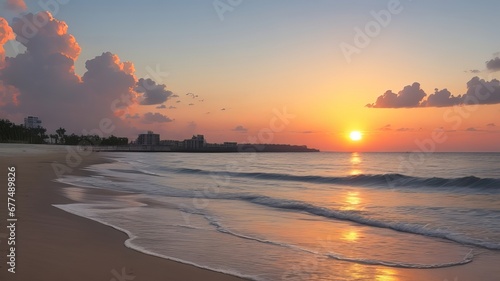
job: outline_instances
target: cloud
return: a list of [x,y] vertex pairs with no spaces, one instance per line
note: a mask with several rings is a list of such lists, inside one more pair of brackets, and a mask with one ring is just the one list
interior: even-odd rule
[[[6,57],[4,67],[0,72],[0,83],[16,90],[18,95],[11,98],[17,98],[18,106],[4,106],[0,108],[10,114],[36,115],[40,117],[48,129],[61,126],[71,131],[78,133],[83,129],[91,130],[99,127],[100,122],[105,118],[110,118],[115,126],[123,125],[119,117],[124,115],[126,109],[134,103],[136,94],[132,89],[136,82],[131,63],[121,62],[118,56],[108,52],[87,61],[85,74],[81,77],[74,73],[74,64],[80,53],[81,49],[75,38],[68,32],[68,27],[65,22],[57,20],[48,12],[40,12],[35,15],[29,13],[14,21],[11,27],[17,36],[16,40],[26,47],[26,52],[13,57]],[[39,21],[43,18],[46,23],[38,28],[30,31],[30,26],[35,26],[33,20]],[[28,40],[24,36],[28,32],[33,32]],[[3,90],[2,95],[10,95]]]
[[[97,129],[105,118],[110,119],[115,135],[128,133],[133,125],[131,121],[138,118],[137,114],[131,115],[135,108],[141,105],[163,104],[173,94],[163,85],[159,85],[149,79],[138,79],[135,75],[134,64],[120,59],[116,54],[105,52],[85,62],[86,72],[81,76],[75,73],[75,63],[81,52],[81,48],[74,36],[69,33],[67,24],[55,18],[48,12],[43,11],[36,14],[29,13],[20,15],[21,18],[16,18],[10,26],[5,19],[0,18],[0,111],[7,117],[33,115],[40,117],[49,131],[54,130],[60,126],[77,134]],[[5,57],[3,46],[8,41],[14,38],[27,49],[13,57]],[[144,115],[146,122],[168,122],[173,121],[164,115]],[[46,24],[36,24],[42,21]]]
[[467,131],[474,132],[479,131],[477,129],[473,127],[470,127],[465,130]]
[[130,119],[140,119],[140,115],[137,113],[133,115],[129,114],[125,114],[125,118]]
[[136,91],[143,94],[142,99],[140,103],[143,105],[152,105],[161,104],[165,102],[169,97],[174,94],[170,91],[166,90],[166,85],[162,84],[157,84],[153,80],[149,79],[145,79],[141,78],[137,83]]
[[478,77],[473,77],[467,84],[467,91],[462,97],[462,104],[468,105],[471,104],[496,104],[500,103],[500,82],[495,79],[490,80],[492,81],[487,81]]
[[389,124],[386,125],[378,129],[380,131],[388,131],[392,130],[391,125]]
[[397,95],[390,90],[386,91],[384,94],[378,97],[375,103],[371,104],[367,104],[366,106],[372,108],[405,108],[417,107],[426,95],[424,91],[420,87],[419,83],[416,82],[411,85],[405,86]]
[[4,8],[7,10],[15,12],[19,12],[18,13],[26,10],[28,8],[23,0],[6,0],[5,5],[4,3]]
[[487,81],[476,76],[467,82],[467,90],[464,95],[454,96],[446,89],[439,90],[435,88],[435,92],[424,99],[427,94],[421,89],[419,84],[415,83],[411,86],[407,86],[396,95],[390,90],[378,97],[375,103],[367,104],[366,107],[373,108],[403,108],[426,107],[447,107],[461,105],[492,104],[496,104],[500,103],[500,82],[495,79]]
[[490,123],[485,126],[489,127],[496,127],[496,125],[494,123]]
[[166,107],[167,106],[163,104],[156,107],[158,109],[165,109]]
[[190,103],[187,105],[191,106],[196,105],[194,103]]
[[395,131],[401,132],[414,131],[414,129],[410,128],[399,128]]
[[232,131],[241,132],[247,132],[248,130],[248,129],[243,127],[242,125],[240,125],[236,126],[233,130],[232,128]]
[[193,93],[187,93],[186,95],[190,96],[192,99],[193,97],[193,99],[198,97],[198,95],[196,95]]
[[500,58],[498,57],[496,57],[486,62],[486,66],[488,70],[492,71],[496,71],[500,70]]
[[178,107],[173,106],[169,106],[168,109],[176,109]]
[[446,89],[441,90],[435,89],[435,93],[428,96],[427,100],[422,102],[420,106],[435,107],[447,107],[461,104],[462,100],[461,96],[456,97],[454,96]]
[[4,65],[5,61],[5,51],[3,47],[9,40],[11,40],[15,39],[15,35],[14,32],[7,22],[4,18],[0,18],[0,69],[2,69]]
[[481,71],[476,69],[472,69],[468,71],[465,71],[471,73],[476,74],[481,72]]
[[163,114],[157,113],[147,112],[149,113],[144,114],[143,119],[142,117],[142,122],[148,124],[157,123],[161,123],[172,122],[173,120]]

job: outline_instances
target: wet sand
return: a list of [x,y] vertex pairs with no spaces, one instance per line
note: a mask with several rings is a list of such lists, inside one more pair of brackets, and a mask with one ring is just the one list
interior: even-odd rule
[[[16,166],[16,218],[16,260],[15,275],[7,271],[9,267],[6,263],[8,252],[6,222],[7,198],[7,187],[1,189],[0,202],[1,213],[0,248],[0,280],[32,280],[68,280],[77,281],[100,280],[113,281],[196,280],[209,280],[234,281],[243,279],[144,254],[123,246],[127,235],[112,228],[90,220],[70,214],[52,206],[52,204],[65,204],[73,202],[62,195],[61,189],[66,185],[52,181],[57,177],[52,167],[53,162],[65,164],[68,153],[64,147],[15,145],[0,144],[0,152],[1,182],[7,183],[7,167]],[[107,161],[100,153],[94,153],[82,158],[82,162],[69,174],[81,175],[89,172],[81,170],[86,166]],[[107,191],[95,189],[90,192],[106,194]]]

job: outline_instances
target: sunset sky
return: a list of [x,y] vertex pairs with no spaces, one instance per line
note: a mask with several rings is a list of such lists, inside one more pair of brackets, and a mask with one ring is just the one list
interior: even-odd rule
[[[185,139],[194,134],[204,134],[208,142],[234,141],[303,144],[326,151],[422,151],[422,143],[432,144],[436,151],[500,151],[500,85],[496,79],[500,79],[500,1],[494,1],[352,1],[261,0],[97,1],[28,1],[0,0],[0,43],[6,51],[0,50],[0,117],[19,123],[28,115],[38,116],[51,134],[60,126],[76,134],[98,130],[102,119],[109,118],[113,125],[112,134],[132,138],[150,129],[160,133],[162,139]],[[362,139],[354,142],[348,137],[352,131],[361,131]]]

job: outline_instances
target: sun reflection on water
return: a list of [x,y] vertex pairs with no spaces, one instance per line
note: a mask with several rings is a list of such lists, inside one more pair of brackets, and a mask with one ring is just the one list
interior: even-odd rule
[[358,191],[348,191],[343,200],[343,205],[340,209],[347,211],[358,211],[362,209],[360,205],[362,201],[362,200]]
[[353,263],[347,268],[347,272],[351,280],[365,280],[388,281],[401,281],[397,276],[398,272],[394,269],[390,268],[383,268],[379,267],[375,268],[355,263]]
[[396,275],[397,274],[396,270],[388,268],[377,268],[376,273],[376,279],[374,280],[381,281],[399,281],[399,277],[398,279]]
[[350,159],[351,165],[357,165],[361,164],[362,160],[360,153],[356,152],[353,152],[351,155]]
[[362,159],[360,153],[355,152],[351,154],[350,159],[350,165],[351,163],[350,171],[350,175],[354,176],[362,174],[364,172],[360,169],[359,165],[362,163]]
[[351,242],[356,242],[358,239],[359,235],[357,231],[355,230],[350,230],[348,231],[343,233],[342,235],[342,239]]

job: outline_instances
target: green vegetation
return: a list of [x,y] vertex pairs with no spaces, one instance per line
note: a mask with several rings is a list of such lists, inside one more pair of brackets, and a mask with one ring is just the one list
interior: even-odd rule
[[8,120],[0,119],[0,143],[23,143],[40,144],[45,143],[45,139],[49,138],[46,134],[46,129],[42,127],[34,128],[26,128],[21,125],[17,125],[13,123]]
[[22,125],[16,125],[8,120],[0,119],[0,143],[19,143],[40,144],[49,143],[69,145],[90,145],[97,146],[101,145],[110,146],[128,145],[128,138],[124,137],[117,137],[112,135],[106,138],[95,135],[79,136],[73,133],[70,135],[66,135],[66,129],[62,128],[57,129],[55,134],[46,135],[46,129],[42,127],[34,128],[27,128]]

